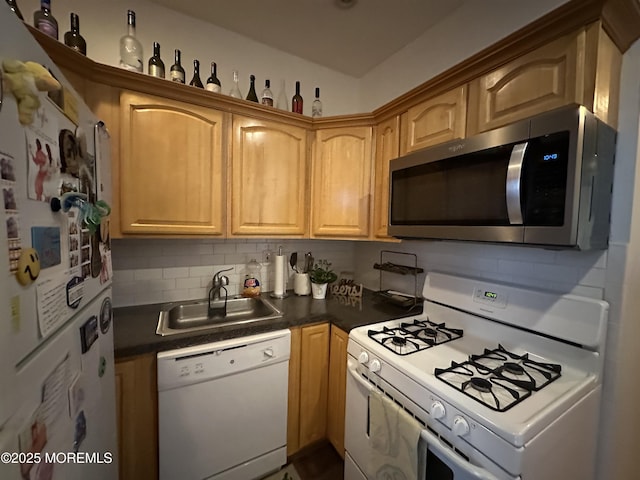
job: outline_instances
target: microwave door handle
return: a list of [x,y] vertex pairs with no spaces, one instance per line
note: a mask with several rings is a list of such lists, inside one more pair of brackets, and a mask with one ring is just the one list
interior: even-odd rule
[[521,180],[523,164],[528,142],[514,145],[511,154],[508,166],[506,182],[506,198],[508,219],[510,224],[515,225],[523,225],[523,218],[521,204]]

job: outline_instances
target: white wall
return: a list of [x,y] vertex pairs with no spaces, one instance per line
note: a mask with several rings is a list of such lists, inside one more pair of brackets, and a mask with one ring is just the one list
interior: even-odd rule
[[[119,39],[126,31],[127,9],[136,11],[137,35],[143,46],[146,73],[146,62],[151,55],[153,42],[158,41],[161,46],[161,54],[167,71],[173,63],[174,49],[180,49],[188,83],[193,73],[192,59],[199,58],[201,66],[201,78],[204,83],[210,72],[210,62],[215,61],[218,65],[218,76],[221,80],[223,93],[228,94],[232,85],[232,70],[239,70],[241,92],[245,97],[248,93],[250,73],[256,75],[256,89],[259,96],[265,81],[269,77],[274,97],[279,95],[281,80],[285,80],[289,104],[294,93],[295,81],[301,81],[301,93],[304,99],[304,114],[310,116],[315,87],[320,87],[325,116],[353,113],[359,110],[359,82],[354,78],[262,44],[224,29],[144,0],[53,0],[52,11],[58,22],[60,41],[69,29],[69,14],[73,11],[80,16],[80,30],[88,45],[87,52],[89,57],[101,63],[118,66],[119,58]],[[19,0],[18,4],[27,22],[32,24],[34,11],[39,8],[39,0]]]
[[450,68],[566,2],[566,0],[538,0],[530,2],[507,0],[471,0],[466,2],[445,19],[428,30],[424,34],[366,74],[361,80],[361,111],[371,111]]
[[[300,258],[310,250],[316,260],[325,259],[329,261],[333,270],[339,275],[343,271],[354,271],[354,242],[336,241],[287,240],[181,239],[125,239],[113,241],[113,295],[115,307],[206,298],[213,275],[218,270],[229,268],[234,269],[226,274],[231,282],[227,288],[230,295],[241,293],[244,280],[247,273],[246,263],[255,258],[259,263],[263,263],[263,251],[277,252],[279,246],[283,246],[283,253],[289,258],[290,253],[297,251]],[[273,263],[263,266],[258,276],[263,291],[273,291]],[[287,289],[292,289],[293,285],[290,281]]]

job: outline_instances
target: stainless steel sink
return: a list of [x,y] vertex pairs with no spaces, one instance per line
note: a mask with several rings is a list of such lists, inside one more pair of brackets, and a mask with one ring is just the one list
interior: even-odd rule
[[[261,297],[252,298],[238,297],[227,298],[226,315],[218,315],[208,316],[208,300],[201,300],[172,303],[163,305],[160,312],[156,333],[163,336],[189,332],[199,331],[227,326],[244,325],[282,317],[283,313],[274,306],[267,300]],[[224,305],[224,299],[211,302],[211,308],[223,310]]]

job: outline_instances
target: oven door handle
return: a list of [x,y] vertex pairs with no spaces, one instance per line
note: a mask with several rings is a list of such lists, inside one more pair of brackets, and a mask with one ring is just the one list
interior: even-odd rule
[[523,217],[521,203],[521,180],[523,164],[528,142],[523,143],[514,145],[510,157],[507,171],[506,186],[506,197],[508,220],[511,225],[523,225]]
[[[462,478],[480,480],[500,480],[484,468],[478,467],[469,463],[447,446],[442,443],[434,434],[427,430],[421,430],[419,445],[420,453],[419,458],[427,458],[427,448],[430,448],[433,453],[441,459],[446,459],[447,463],[456,467],[466,474]],[[421,468],[426,468],[426,463]]]
[[348,370],[351,376],[362,386],[370,392],[371,391],[375,389],[375,386],[364,380],[363,380],[361,376],[357,370],[357,365],[355,369],[351,366],[351,362],[349,362],[348,366]]

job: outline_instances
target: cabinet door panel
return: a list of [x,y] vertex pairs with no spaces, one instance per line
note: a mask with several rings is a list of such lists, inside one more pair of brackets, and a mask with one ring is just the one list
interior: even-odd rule
[[299,447],[302,448],[314,442],[321,440],[326,437],[327,416],[328,366],[329,344],[329,323],[319,324],[302,328],[301,337],[300,401],[299,440]]
[[370,127],[350,127],[321,130],[317,132],[313,163],[313,185],[312,214],[313,222],[312,235],[320,237],[330,236],[343,237],[367,237],[369,230],[372,156],[371,147],[372,132]]
[[470,90],[469,135],[499,127],[520,119],[572,103],[584,103],[584,79],[585,31],[565,36],[511,62],[496,70],[473,81]]
[[306,129],[271,122],[261,121],[240,117],[234,117],[233,126],[234,132],[232,162],[232,197],[231,234],[236,235],[270,235],[277,234],[302,236],[305,232],[305,206],[307,174],[306,151]]
[[465,85],[428,100],[410,108],[405,116],[406,121],[403,127],[403,154],[458,138],[464,138],[466,122],[467,89]]
[[327,436],[341,457],[344,458],[345,407],[346,399],[346,375],[347,353],[348,334],[342,330],[332,325],[331,332],[329,370],[328,411],[327,432]]
[[374,201],[374,216],[373,233],[375,237],[382,238],[388,238],[387,228],[388,224],[389,196],[389,161],[399,156],[399,118],[395,117],[380,124],[377,129],[376,140],[375,180]]
[[223,191],[221,138],[223,114],[216,111],[155,97],[125,93],[121,97],[122,122],[121,131],[122,148],[120,177],[121,193],[121,225],[123,233],[210,234],[222,234]]

